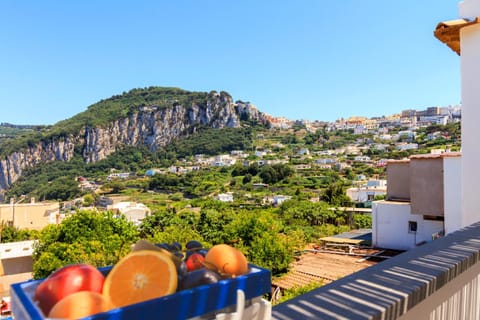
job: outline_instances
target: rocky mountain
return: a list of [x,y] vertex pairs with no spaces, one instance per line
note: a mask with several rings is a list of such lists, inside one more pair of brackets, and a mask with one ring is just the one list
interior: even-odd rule
[[193,134],[200,127],[220,128],[240,126],[242,120],[254,121],[261,124],[267,124],[270,118],[248,102],[234,101],[228,93],[213,91],[209,93],[187,91],[175,88],[150,87],[145,89],[137,89],[99,102],[91,106],[84,112],[54,125],[41,134],[30,135],[15,145],[0,145],[0,195],[22,176],[23,172],[29,168],[50,161],[67,161],[73,158],[75,154],[80,154],[86,163],[91,163],[102,159],[125,146],[146,146],[152,151],[165,146],[173,140]]

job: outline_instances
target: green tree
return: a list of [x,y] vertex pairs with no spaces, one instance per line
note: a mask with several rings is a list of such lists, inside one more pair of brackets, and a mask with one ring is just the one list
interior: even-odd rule
[[290,200],[282,203],[279,209],[279,215],[284,220],[286,225],[301,226],[316,226],[331,222],[335,215],[333,211],[329,209],[329,205],[324,202],[313,203],[307,200],[297,201],[299,200]]
[[219,210],[211,208],[205,208],[201,210],[199,221],[197,227],[202,236],[207,242],[212,243],[223,243],[229,241],[226,236],[225,228],[235,219],[235,213],[228,210]]
[[356,214],[354,214],[353,217],[354,227],[357,229],[368,228],[372,228],[372,217],[368,215]]
[[293,260],[295,251],[300,245],[301,241],[297,235],[291,237],[282,233],[283,227],[282,223],[268,210],[266,211],[237,211],[231,222],[225,227],[224,238],[223,242],[232,244],[240,248],[246,255],[248,260],[254,264],[270,269],[274,275],[286,272],[290,264]]
[[244,185],[250,183],[252,180],[252,175],[248,173],[243,177],[242,182]]
[[334,206],[347,206],[351,205],[351,201],[346,195],[344,188],[343,183],[339,182],[335,182],[327,186],[323,192],[321,196],[321,199],[326,202]]
[[109,182],[104,184],[102,187],[102,189],[106,190],[110,190],[110,193],[118,193],[125,189],[125,184],[118,180],[113,180]]
[[255,264],[271,270],[273,275],[279,275],[287,272],[290,264],[293,260],[294,256],[293,247],[289,242],[289,238],[281,234],[267,233],[262,236],[255,237],[251,243],[248,252],[249,261]]
[[199,232],[187,225],[172,225],[167,227],[161,232],[155,232],[152,236],[147,238],[147,239],[153,243],[168,243],[179,242],[184,244],[193,239],[199,241],[205,245],[205,243]]
[[158,210],[143,219],[141,225],[139,226],[140,236],[143,238],[148,238],[152,237],[159,232],[163,232],[166,228],[171,225],[174,216],[173,212],[166,209],[161,209],[163,210]]
[[86,194],[83,198],[83,205],[86,206],[90,206],[94,203],[95,199],[93,195],[91,194]]
[[106,266],[114,264],[123,256],[131,250],[131,245],[139,238],[137,228],[123,216],[118,216],[109,211],[101,212],[83,210],[70,215],[58,225],[50,225],[42,230],[34,250],[33,259],[33,272],[34,278],[43,278],[61,266],[73,263],[88,263],[98,267]]
[[2,221],[0,227],[0,242],[3,243],[13,242],[37,239],[39,235],[39,231],[35,230],[22,229],[9,225]]

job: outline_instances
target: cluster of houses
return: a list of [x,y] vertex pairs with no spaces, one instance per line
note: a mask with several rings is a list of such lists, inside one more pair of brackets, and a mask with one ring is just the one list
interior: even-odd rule
[[[401,113],[387,116],[375,117],[370,118],[358,116],[349,117],[348,119],[341,118],[333,122],[310,121],[306,120],[297,121],[293,121],[283,118],[277,118],[273,120],[273,126],[286,129],[290,128],[294,124],[298,122],[307,127],[310,131],[314,131],[320,128],[325,128],[329,131],[342,130],[347,130],[352,129],[355,134],[376,133],[380,135],[388,135],[388,129],[402,127],[414,131],[419,128],[434,124],[443,125],[454,122],[461,122],[461,106],[457,105],[444,107],[429,107],[424,110],[412,110],[414,109],[403,110]],[[394,136],[390,137],[386,136],[387,139],[396,139],[400,136]]]
[[[393,148],[399,151],[419,149],[419,145],[415,142],[416,132],[419,128],[434,124],[445,124],[453,122],[459,122],[461,118],[461,111],[460,106],[450,106],[446,107],[430,107],[423,111],[406,110],[399,114],[374,118],[358,117],[351,117],[347,119],[340,119],[335,122],[327,122],[293,121],[281,118],[272,118],[271,120],[274,126],[284,129],[292,128],[296,124],[304,125],[308,131],[314,132],[322,127],[329,131],[352,129],[354,134],[373,134],[371,139],[359,138],[353,143],[330,150],[310,150],[305,147],[295,151],[294,157],[305,161],[301,164],[295,165],[295,170],[308,170],[313,168],[328,169],[345,169],[351,167],[352,161],[367,163],[379,167],[384,167],[389,159],[380,159],[373,161],[367,154],[369,150],[378,151],[385,151]],[[226,154],[208,157],[201,154],[195,155],[193,161],[163,169],[153,168],[146,172],[147,177],[160,173],[171,173],[180,174],[208,167],[216,167],[231,166],[237,163],[248,165],[255,160],[261,166],[266,164],[287,163],[289,158],[279,150],[275,152],[270,149],[266,148],[248,152],[241,150],[233,150],[230,154]],[[432,140],[446,138],[442,132],[432,132],[427,135],[426,140]],[[272,146],[272,149],[281,150],[285,148],[280,142]],[[341,160],[346,155],[353,157],[353,160]],[[399,127],[408,129],[398,131]],[[256,159],[248,161],[248,157]]]
[[[391,144],[383,143],[365,143],[364,139],[358,139],[356,143],[333,150],[311,151],[306,147],[296,151],[295,157],[312,160],[304,164],[295,165],[295,169],[299,171],[315,167],[325,169],[349,167],[353,161],[366,163],[376,166],[387,166],[387,180],[366,180],[364,176],[357,185],[347,190],[347,194],[354,203],[373,203],[372,210],[373,228],[372,242],[374,246],[396,249],[408,249],[458,228],[458,204],[459,191],[455,192],[455,187],[458,183],[459,154],[437,152],[426,156],[414,156],[407,160],[397,161],[382,159],[373,162],[364,152],[369,148],[385,149]],[[379,119],[353,118],[345,120],[341,119],[331,125],[330,130],[347,129],[354,129],[354,133],[361,134],[374,130],[381,141],[397,141],[396,148],[403,150],[416,147],[412,141],[415,136],[415,126],[424,125],[428,118],[428,123],[444,123],[458,120],[457,108],[449,107],[447,113],[441,108],[430,108],[424,113],[404,111],[401,116],[384,117]],[[47,202],[37,203],[33,199],[28,203],[18,203],[13,200],[10,204],[0,205],[0,220],[14,227],[40,230],[49,224],[59,224],[64,217],[58,202]],[[146,176],[169,173],[180,174],[208,167],[231,166],[239,162],[246,166],[255,161],[260,165],[288,162],[288,158],[266,149],[254,151],[254,160],[247,160],[251,154],[238,149],[228,154],[209,157],[202,155],[196,155],[193,162],[164,169],[151,169],[146,172]],[[29,242],[0,244],[0,291],[11,283],[29,279],[31,270],[33,243]],[[135,224],[139,224],[147,216],[151,214],[149,208],[140,203],[128,201],[115,201],[105,197],[99,202],[104,209],[113,210],[124,215]],[[274,195],[264,199],[264,204],[279,205],[292,197],[284,195]],[[94,190],[100,186],[80,176],[78,180],[80,187],[88,190]],[[387,124],[394,126],[409,124],[410,129],[389,136]],[[131,174],[122,172],[110,174],[106,181],[129,178]],[[221,201],[230,202],[234,200],[233,193],[220,193],[214,197]],[[343,161],[338,160],[345,154],[353,156],[353,160]],[[385,201],[373,201],[378,194],[386,197]],[[288,127],[289,122],[283,122],[282,126]],[[306,128],[311,127],[312,123],[307,123]],[[448,193],[442,188],[448,188]],[[398,228],[403,224],[405,228]]]

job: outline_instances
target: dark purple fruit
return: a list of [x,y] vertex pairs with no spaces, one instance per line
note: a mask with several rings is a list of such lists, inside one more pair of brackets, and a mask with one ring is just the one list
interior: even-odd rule
[[171,251],[170,245],[166,243],[158,243],[154,245],[156,246],[163,249],[170,251]]
[[175,251],[181,251],[182,249],[182,244],[178,242],[174,242],[169,246]]
[[173,254],[174,255],[181,259],[185,258],[184,257],[184,254],[182,252],[178,251],[174,251]]
[[207,253],[208,253],[208,249],[203,248],[197,251],[196,252],[204,256],[204,258]]
[[180,282],[182,278],[186,276],[188,273],[188,269],[187,269],[185,261],[182,261],[177,267],[177,273],[179,278],[179,282]]
[[205,256],[208,251],[207,249],[193,249],[191,250],[187,250],[185,253],[185,260],[189,260],[187,259],[193,254],[198,253],[205,257]]
[[199,249],[203,248],[203,246],[201,242],[194,240],[190,240],[192,241],[187,242],[186,247],[187,250],[192,250]]
[[210,284],[215,283],[221,280],[221,276],[216,272],[212,270],[207,269],[199,269],[189,272],[184,276],[180,280],[178,286],[177,291],[187,289],[193,288],[198,286]]

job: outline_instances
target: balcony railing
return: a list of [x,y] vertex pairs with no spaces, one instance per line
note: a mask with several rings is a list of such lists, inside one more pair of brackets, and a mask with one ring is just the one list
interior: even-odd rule
[[386,319],[428,319],[435,320],[480,319],[480,222],[428,243],[373,266],[273,307],[272,318],[280,320],[315,319]]

